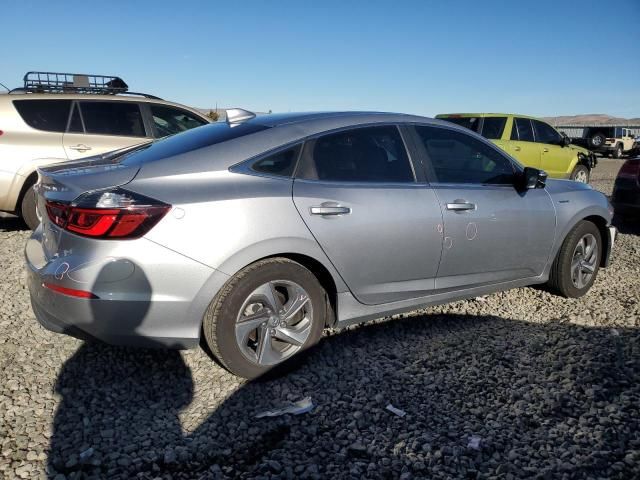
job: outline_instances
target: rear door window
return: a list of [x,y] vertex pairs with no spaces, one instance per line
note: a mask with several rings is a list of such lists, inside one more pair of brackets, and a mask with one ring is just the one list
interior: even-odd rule
[[207,124],[205,121],[184,110],[173,107],[152,104],[150,106],[155,132],[155,136],[159,138],[178,133]]
[[549,125],[543,122],[536,120],[532,120],[535,130],[536,138],[536,142],[540,143],[560,145],[562,139],[559,133]]
[[306,152],[304,166],[301,173],[302,178],[327,181],[358,182],[389,183],[405,183],[414,181],[413,171],[397,126],[376,126],[359,128],[323,136],[309,142]]
[[65,132],[71,105],[71,100],[14,100],[13,102],[18,112],[27,125],[35,129],[52,132]]
[[481,135],[488,139],[501,139],[503,134],[506,123],[507,117],[485,117],[483,120]]
[[124,136],[135,137],[145,137],[146,134],[140,108],[138,104],[133,102],[83,101],[78,103],[81,107],[85,130],[87,134]]
[[512,130],[511,140],[517,140],[521,141],[534,142],[534,137],[533,128],[530,119],[525,118],[515,117],[514,120],[514,127]]

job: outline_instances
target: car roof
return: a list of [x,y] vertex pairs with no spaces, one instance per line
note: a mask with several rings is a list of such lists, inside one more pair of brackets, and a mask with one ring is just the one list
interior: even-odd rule
[[354,125],[359,125],[381,123],[429,123],[441,125],[449,125],[447,122],[417,115],[384,112],[364,111],[327,111],[325,112],[301,112],[260,115],[246,122],[271,127],[294,126],[308,134]]
[[174,106],[180,108],[196,113],[201,117],[206,118],[205,114],[194,108],[181,104],[157,98],[151,98],[138,95],[116,94],[101,94],[79,93],[72,94],[68,93],[9,93],[0,95],[0,99],[6,99],[6,101],[21,100],[75,100],[98,101],[115,101],[151,103],[157,104]]
[[512,113],[445,113],[436,115],[436,118],[455,117],[463,118],[468,117],[515,117],[532,119],[536,120],[540,120],[539,118],[532,116],[522,114]]

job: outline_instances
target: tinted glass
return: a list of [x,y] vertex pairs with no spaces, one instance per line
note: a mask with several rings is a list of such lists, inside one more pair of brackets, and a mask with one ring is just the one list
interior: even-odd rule
[[160,140],[154,142],[150,147],[132,154],[123,161],[124,164],[138,164],[157,160],[185,153],[255,133],[270,128],[263,125],[251,123],[242,123],[232,127],[225,122],[211,124]]
[[36,129],[53,132],[65,132],[71,105],[71,100],[16,100],[13,102],[20,115],[27,125]]
[[[534,140],[533,130],[530,119],[520,118],[515,118],[514,120],[515,124],[511,139],[514,140],[526,141],[533,142]],[[514,139],[514,132],[517,128],[517,135]]]
[[140,109],[138,103],[128,102],[86,102],[80,102],[86,133],[91,134],[124,136],[143,137],[146,135]]
[[479,129],[480,117],[443,117],[441,119],[469,129],[477,133]]
[[443,183],[486,184],[501,184],[513,182],[514,168],[510,161],[495,149],[481,141],[467,134],[443,128],[422,126],[417,126],[416,130],[425,147],[438,182]]
[[163,137],[189,130],[208,123],[203,120],[196,117],[186,111],[176,108],[157,105],[150,105],[155,131],[155,137]]
[[560,144],[562,139],[560,135],[557,131],[547,124],[543,122],[535,120],[532,120],[535,129],[536,135],[536,142],[540,143],[553,144]]
[[84,131],[80,115],[79,109],[76,105],[73,110],[68,130],[68,132],[73,133],[84,133]]
[[506,123],[507,117],[485,117],[483,120],[482,132],[482,136],[488,139],[501,139]]
[[301,146],[296,146],[296,147],[279,152],[259,160],[252,165],[252,169],[258,172],[273,175],[290,177],[293,173]]
[[407,154],[397,127],[393,126],[382,126],[355,129],[321,137],[312,143],[312,159],[302,177],[330,181],[371,182],[413,182],[414,178]]

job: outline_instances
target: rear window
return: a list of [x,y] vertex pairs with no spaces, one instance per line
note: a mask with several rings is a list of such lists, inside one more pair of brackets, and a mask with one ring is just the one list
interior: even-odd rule
[[141,137],[145,137],[146,135],[139,104],[131,102],[106,102],[100,101],[96,102],[84,101],[80,103],[86,133],[90,134]]
[[488,139],[501,139],[506,123],[507,117],[486,117],[483,119],[482,132],[482,136]]
[[130,155],[122,163],[127,164],[138,164],[162,159],[178,155],[245,136],[265,130],[271,127],[252,123],[243,123],[231,126],[225,122],[219,122],[193,129],[153,142],[150,147]]
[[441,119],[469,129],[477,133],[479,129],[480,117],[441,117]]
[[13,102],[18,112],[27,125],[35,129],[52,132],[64,132],[66,129],[67,122],[71,105],[71,100],[14,100]]

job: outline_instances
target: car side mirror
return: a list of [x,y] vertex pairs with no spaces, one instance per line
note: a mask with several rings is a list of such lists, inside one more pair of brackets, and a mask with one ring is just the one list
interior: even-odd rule
[[544,188],[546,185],[546,181],[548,176],[546,172],[542,170],[536,168],[530,167],[525,167],[521,177],[522,179],[521,185],[523,189],[529,189]]
[[561,145],[564,147],[569,146],[571,143],[571,139],[567,136],[566,135],[562,137],[562,141]]

